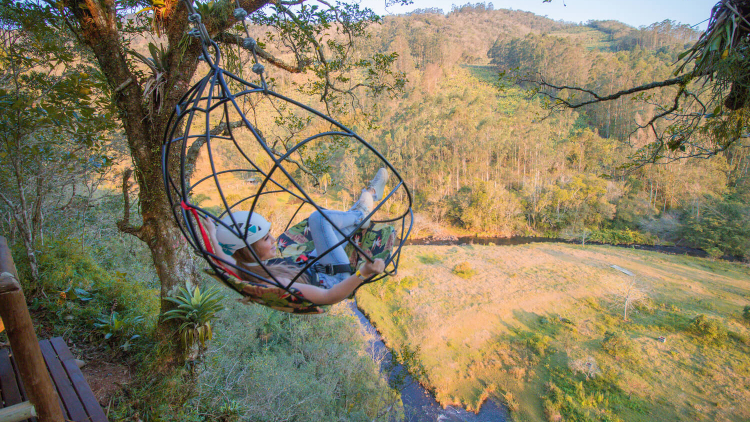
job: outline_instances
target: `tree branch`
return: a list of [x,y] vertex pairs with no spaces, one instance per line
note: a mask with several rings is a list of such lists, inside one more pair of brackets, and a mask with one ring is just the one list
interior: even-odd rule
[[539,91],[539,94],[543,95],[553,100],[558,104],[573,109],[579,108],[590,104],[615,100],[623,96],[651,90],[657,88],[678,85],[685,85],[696,75],[687,74],[679,77],[642,85],[624,90],[605,96],[601,96],[594,91],[587,89],[578,87],[563,85],[559,86],[546,82],[542,77],[538,80],[520,78],[519,81],[537,84],[541,87],[544,87],[560,91],[566,90],[585,93],[591,95],[593,99],[578,103],[574,103],[560,98],[548,92]]
[[[329,64],[324,54],[324,50],[314,35],[306,32],[306,38],[315,48],[314,50],[316,53],[320,62],[323,66],[325,70],[323,74],[325,81],[323,92],[321,95],[321,101],[325,102],[328,109],[328,88],[333,85],[330,80],[330,73]],[[301,28],[305,26],[300,20],[298,16],[288,8],[277,2],[277,7],[297,25]]]
[[[196,138],[189,148],[186,155],[185,175],[184,176],[186,180],[190,179],[195,168],[195,164],[201,148],[207,141],[207,136],[201,136]],[[210,136],[216,136],[226,131],[231,128],[237,128],[243,126],[243,121],[239,120],[238,121],[232,122],[227,125],[227,123],[222,121],[220,124],[213,129],[209,131]]]
[[146,241],[143,237],[143,227],[135,227],[130,224],[130,201],[129,196],[130,182],[130,178],[132,174],[132,169],[128,168],[123,172],[122,187],[124,206],[124,212],[123,219],[117,222],[118,229],[124,233],[130,234],[144,241]]
[[[307,64],[303,61],[298,61],[296,66],[284,62],[266,51],[256,47],[256,54],[263,59],[272,65],[291,73],[302,73]],[[222,32],[214,39],[218,42],[226,44],[231,44],[241,46],[243,45],[244,38],[238,35]]]
[[46,195],[44,183],[44,175],[36,175],[36,197],[34,202],[32,218],[32,230],[34,239],[37,239],[41,237],[42,223],[43,216],[42,211],[42,205]]
[[66,204],[55,209],[56,212],[64,211],[71,207],[72,204],[76,196],[76,187],[77,189],[76,183],[72,184],[72,191],[71,196],[67,203]]
[[[288,156],[283,160],[290,162],[294,164],[302,171],[310,176],[314,179],[314,186],[318,186],[320,182],[319,181],[317,176],[303,164],[295,160]],[[272,147],[268,147],[273,153],[273,154],[279,157],[281,157],[286,154]]]
[[14,205],[7,196],[0,192],[0,199],[2,199],[6,204],[10,210],[11,214],[11,216],[14,220],[18,221],[17,211],[15,206]]
[[679,92],[675,96],[673,104],[669,109],[667,109],[660,113],[655,115],[644,125],[638,125],[638,129],[643,129],[651,127],[658,139],[658,135],[654,126],[655,122],[660,119],[676,111],[679,107],[679,101],[681,97],[685,91],[685,87],[681,85]]

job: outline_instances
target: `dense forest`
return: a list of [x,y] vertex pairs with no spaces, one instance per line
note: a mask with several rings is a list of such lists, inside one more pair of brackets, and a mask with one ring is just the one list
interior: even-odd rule
[[[199,50],[161,23],[170,19],[154,0],[145,11],[110,8],[117,20],[118,62],[93,41],[101,34],[89,29],[84,8],[61,13],[33,2],[1,1],[0,100],[4,106],[0,120],[0,234],[8,238],[40,336],[63,335],[94,361],[117,363],[132,373],[128,388],[109,395],[112,420],[391,420],[402,415],[397,388],[387,384],[370,358],[361,354],[366,342],[352,317],[339,309],[326,319],[291,317],[262,308],[218,305],[217,292],[199,272],[206,264],[189,254],[176,229],[169,224],[160,186],[159,147],[172,104],[207,70],[198,60]],[[289,49],[289,40],[308,33],[272,16],[251,14],[249,31],[263,48],[269,84],[275,90],[333,115],[373,145],[400,171],[414,197],[415,237],[468,235],[562,237],[584,243],[680,245],[701,248],[712,258],[750,258],[750,217],[747,136],[715,154],[700,158],[645,160],[643,153],[656,137],[646,124],[667,107],[677,91],[703,85],[704,80],[574,109],[560,109],[538,93],[528,77],[608,94],[626,88],[672,77],[683,53],[700,38],[699,31],[669,20],[637,29],[616,21],[561,22],[518,10],[495,10],[492,4],[476,3],[443,10],[429,8],[377,20],[365,13],[356,17],[369,23],[341,33],[328,23],[303,28],[328,41],[324,48],[306,40],[300,50]],[[380,163],[362,146],[338,144],[301,149],[295,178],[327,206],[347,207]],[[175,353],[177,324],[160,322],[160,312],[170,309],[169,295],[194,294],[201,284],[208,311],[191,325],[195,337],[182,343],[183,354]],[[264,132],[268,139],[319,129],[293,111],[252,104],[243,105],[254,121],[277,127]],[[231,44],[225,47],[227,68],[251,79],[252,55]],[[207,3],[198,9],[226,28],[233,28],[231,13]],[[262,205],[275,224],[288,220],[291,212],[286,202]],[[309,64],[308,73],[269,64],[270,58]],[[361,80],[376,88],[343,90],[319,82],[330,75],[338,83],[355,87]],[[336,58],[325,67],[304,57],[324,49]],[[206,156],[197,155],[195,179],[213,171]],[[235,178],[235,200],[254,187],[255,181]],[[228,166],[242,158],[228,148],[215,160]],[[215,193],[203,192],[202,206],[221,211]],[[106,66],[116,62],[132,71],[126,74]],[[197,341],[213,330],[213,341]],[[325,97],[328,92],[345,92],[338,97]],[[290,406],[289,396],[305,406]],[[243,143],[251,137],[239,129]]]

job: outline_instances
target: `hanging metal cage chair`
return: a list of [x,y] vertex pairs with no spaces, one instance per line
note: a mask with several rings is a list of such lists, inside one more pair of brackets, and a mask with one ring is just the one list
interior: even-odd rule
[[[189,0],[185,3],[196,26],[190,34],[202,40],[203,58],[208,64],[209,72],[182,97],[171,116],[162,147],[162,169],[167,196],[176,221],[192,248],[206,259],[216,277],[245,296],[248,301],[295,313],[323,312],[320,307],[304,298],[294,286],[302,274],[315,267],[324,256],[339,246],[345,246],[353,265],[382,257],[386,264],[385,273],[369,278],[365,283],[377,281],[397,271],[402,249],[413,226],[412,196],[400,174],[382,154],[353,131],[330,117],[306,105],[277,93],[268,88],[255,52],[255,42],[248,35],[244,44],[255,56],[254,72],[259,76],[260,84],[252,83],[220,67],[221,53],[216,43],[209,38]],[[303,186],[310,186],[314,176],[300,164],[308,157],[314,156],[338,163],[346,168],[339,173],[357,175],[356,164],[372,169],[384,167],[390,172],[389,186],[368,217],[373,224],[348,234],[333,226],[343,240],[326,251],[318,251],[315,257],[306,256],[312,246],[305,217],[315,210],[322,211],[321,201],[328,202],[325,194],[310,195]],[[245,238],[249,221],[234,221],[236,211],[259,212],[267,217],[276,229],[284,227],[278,246],[282,256],[299,264],[299,274],[284,283],[272,275],[263,277],[233,263],[222,260],[212,248],[200,217],[232,231],[241,239]],[[238,8],[234,14],[244,22],[245,11]],[[245,244],[262,267],[266,268],[250,246]],[[355,163],[350,155],[356,152],[360,163]],[[231,215],[232,224],[221,221]],[[351,184],[361,182],[353,176]]]

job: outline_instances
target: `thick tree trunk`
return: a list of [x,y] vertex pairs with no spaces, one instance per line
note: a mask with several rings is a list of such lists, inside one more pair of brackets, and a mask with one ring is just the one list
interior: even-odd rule
[[[140,188],[139,197],[140,211],[143,222],[140,227],[133,227],[126,221],[121,222],[120,227],[123,231],[134,235],[147,244],[151,252],[153,263],[160,281],[161,314],[172,309],[176,306],[163,298],[174,296],[177,289],[188,284],[195,287],[198,276],[189,246],[176,224],[166,196],[161,170],[161,135],[166,129],[166,120],[162,120],[159,124],[153,124],[148,128],[126,123],[126,132],[134,163],[137,182]],[[161,323],[157,326],[158,338],[173,338],[173,347],[177,349],[179,345],[175,330],[178,322],[173,320]],[[142,136],[148,131],[149,137]]]
[[[188,246],[175,222],[166,199],[161,172],[161,150],[162,136],[166,129],[168,117],[182,93],[186,91],[197,64],[197,48],[190,48],[182,57],[172,59],[182,62],[171,67],[176,70],[167,76],[169,84],[166,90],[164,105],[160,112],[150,112],[144,102],[143,93],[140,82],[129,66],[114,21],[116,17],[113,4],[108,2],[98,3],[86,1],[86,9],[80,9],[81,3],[75,2],[73,6],[81,26],[83,39],[91,48],[111,86],[115,88],[115,102],[123,124],[132,158],[139,187],[140,211],[144,223],[139,227],[132,227],[127,219],[118,225],[121,230],[137,237],[148,245],[161,285],[161,312],[167,311],[175,306],[164,297],[172,296],[177,287],[196,283],[197,276]],[[174,332],[174,323],[160,323],[158,329],[161,338],[170,338]],[[173,345],[179,344],[175,335]]]
[[[197,281],[197,274],[196,267],[191,255],[190,249],[181,232],[174,222],[174,218],[166,203],[164,189],[155,189],[147,193],[141,193],[141,211],[144,221],[141,237],[148,245],[151,251],[153,262],[161,283],[161,309],[162,313],[174,307],[173,303],[163,299],[174,296],[176,289],[188,283],[194,286]],[[156,181],[152,180],[147,186],[161,185],[161,180]],[[172,327],[160,326],[160,331],[167,330],[167,334]]]

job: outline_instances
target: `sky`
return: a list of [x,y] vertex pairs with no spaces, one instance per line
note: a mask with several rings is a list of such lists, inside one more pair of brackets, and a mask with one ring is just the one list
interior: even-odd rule
[[[719,0],[554,0],[550,3],[544,3],[540,0],[484,0],[485,3],[493,3],[495,9],[511,9],[529,11],[556,20],[562,20],[576,23],[591,20],[617,20],[635,27],[645,26],[668,19],[685,24],[696,25],[696,29],[705,30],[711,9]],[[417,9],[438,7],[446,13],[450,12],[453,4],[460,5],[481,2],[480,0],[471,1],[453,0],[414,0],[412,5],[404,7],[393,6],[385,9],[385,0],[360,0],[362,5],[370,8],[380,15],[401,14]]]

